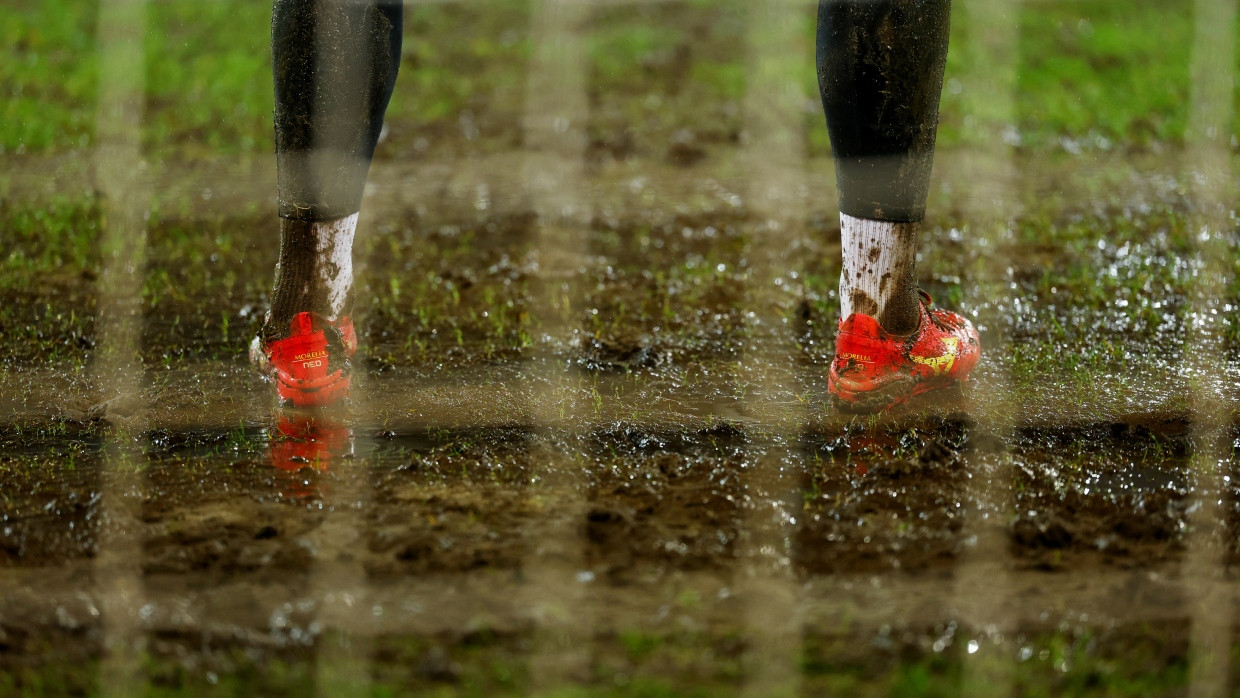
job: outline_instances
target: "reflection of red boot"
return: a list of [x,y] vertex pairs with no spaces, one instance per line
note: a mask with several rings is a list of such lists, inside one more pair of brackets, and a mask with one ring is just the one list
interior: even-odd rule
[[250,349],[250,359],[265,376],[275,383],[279,397],[283,403],[298,407],[319,407],[335,404],[347,396],[350,383],[350,360],[356,350],[357,342],[352,320],[347,317],[335,323],[329,322],[311,313],[303,312],[296,315],[290,324],[288,336],[265,343],[261,336],[255,338]]
[[923,291],[918,331],[908,336],[891,335],[884,330],[874,317],[855,313],[840,322],[834,359],[829,371],[829,389],[842,409],[854,412],[872,412],[884,410],[906,401],[914,395],[964,382],[981,357],[978,332],[967,319],[953,312],[931,308],[931,297]]
[[[291,413],[281,413],[270,441],[270,459],[273,467],[292,473],[308,468],[318,472],[327,472],[334,458],[341,458],[352,452],[351,431],[342,424],[319,415]],[[316,496],[317,492],[298,479],[289,494],[297,497]]]

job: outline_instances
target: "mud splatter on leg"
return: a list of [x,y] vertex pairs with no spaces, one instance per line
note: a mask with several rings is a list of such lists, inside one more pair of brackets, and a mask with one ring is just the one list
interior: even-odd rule
[[839,293],[842,318],[856,312],[876,317],[887,331],[897,334],[905,334],[916,330],[920,316],[915,272],[918,223],[896,223],[857,218],[841,213],[841,240],[843,263]]
[[358,213],[338,219],[315,222],[281,219],[281,250],[276,272],[270,310],[262,332],[265,339],[270,340],[285,335],[293,317],[299,312],[311,312],[333,321],[351,314],[353,280],[352,248]]
[[930,179],[950,25],[950,0],[819,0],[817,59],[819,87],[830,136],[840,198],[843,259],[840,294],[842,316],[857,312],[875,316],[887,331],[902,335],[916,330],[920,315],[915,272],[917,233],[924,214]]

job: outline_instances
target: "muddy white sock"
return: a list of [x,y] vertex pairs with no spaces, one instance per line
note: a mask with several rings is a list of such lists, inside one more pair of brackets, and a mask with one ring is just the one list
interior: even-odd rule
[[842,318],[846,318],[855,312],[876,317],[886,331],[896,334],[907,334],[917,330],[920,316],[915,270],[917,241],[920,223],[900,223],[857,218],[840,213],[843,262],[839,291]]
[[330,321],[334,321],[350,313],[353,280],[352,249],[358,214],[328,221],[305,221],[281,219],[280,257],[276,270],[271,306],[263,332],[268,339],[283,336],[294,316],[301,312],[312,312]]
[[318,287],[311,295],[321,297],[316,304],[325,308],[324,315],[328,320],[338,320],[345,311],[353,286],[352,247],[359,213],[355,213],[346,217],[329,221],[311,223],[311,233],[314,239],[314,282]]

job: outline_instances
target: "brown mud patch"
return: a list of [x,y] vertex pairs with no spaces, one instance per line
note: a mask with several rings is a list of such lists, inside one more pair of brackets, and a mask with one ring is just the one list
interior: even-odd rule
[[[1012,510],[1003,513],[1016,565],[1039,569],[1080,569],[1081,565],[1149,566],[1179,560],[1186,531],[1188,463],[1194,451],[1184,422],[1109,424],[1070,428],[1032,427],[1004,439],[988,434],[958,415],[877,427],[845,426],[843,432],[805,431],[792,446],[761,428],[721,423],[695,431],[665,430],[621,422],[586,434],[520,427],[404,432],[376,429],[354,437],[345,429],[327,451],[288,450],[292,438],[273,428],[181,433],[162,430],[144,434],[142,521],[148,572],[236,574],[279,563],[302,569],[281,549],[322,525],[325,511],[341,484],[332,460],[342,458],[364,465],[371,499],[365,508],[371,572],[384,575],[483,568],[517,569],[543,524],[568,517],[588,544],[591,567],[617,581],[652,570],[722,568],[732,565],[740,522],[757,495],[745,478],[755,465],[771,458],[799,475],[795,561],[806,574],[889,569],[918,570],[951,564],[960,551],[962,522],[990,505],[980,501],[972,479],[1011,476]],[[6,481],[0,549],[5,567],[39,567],[92,557],[102,519],[100,472],[110,464],[103,426],[65,426],[53,434],[27,435],[11,429],[1,436],[12,445],[0,461]],[[583,491],[541,490],[535,483],[558,473],[578,478]],[[583,502],[557,514],[554,500]]]

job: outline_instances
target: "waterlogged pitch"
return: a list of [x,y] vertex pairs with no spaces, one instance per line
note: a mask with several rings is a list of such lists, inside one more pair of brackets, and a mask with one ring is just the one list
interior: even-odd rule
[[280,411],[245,357],[263,315],[277,251],[267,25],[270,7],[251,2],[15,2],[1,9],[0,248],[0,696],[113,695],[1141,695],[1234,693],[1239,489],[1240,293],[1235,181],[1234,8],[1228,3],[956,0],[935,176],[919,262],[920,286],[980,327],[984,360],[965,389],[871,418],[839,414],[826,396],[840,262],[834,174],[815,89],[812,3],[485,1],[410,4],[401,76],[359,223],[356,399],[331,414]]

